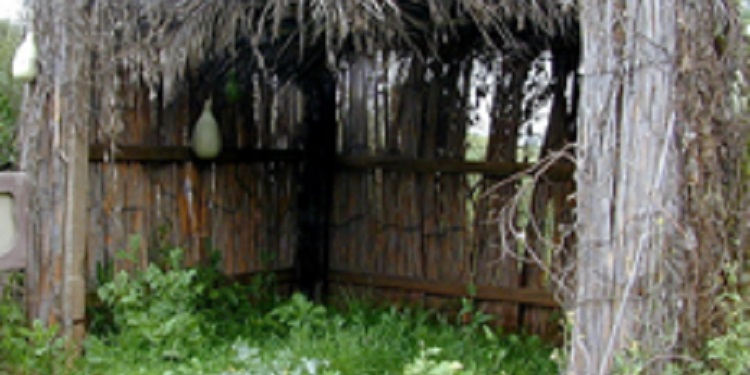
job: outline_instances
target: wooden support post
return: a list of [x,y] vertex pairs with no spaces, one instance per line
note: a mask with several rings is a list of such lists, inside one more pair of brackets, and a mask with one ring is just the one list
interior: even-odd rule
[[[692,246],[685,248],[691,230],[683,218],[685,212],[684,160],[682,155],[688,147],[679,134],[698,133],[693,126],[705,119],[680,112],[679,103],[686,91],[678,91],[684,61],[697,61],[678,47],[683,19],[689,24],[692,12],[712,12],[704,8],[679,2],[634,2],[623,0],[609,0],[582,8],[581,17],[583,55],[580,115],[578,123],[577,161],[576,258],[575,302],[567,313],[572,324],[568,369],[565,373],[601,375],[612,373],[619,359],[633,359],[633,348],[637,347],[639,358],[648,358],[648,373],[662,373],[671,359],[682,355],[681,335],[691,336],[690,328],[680,326],[681,320],[695,308],[688,299],[686,290],[695,290],[686,277],[691,266],[684,259],[699,259],[700,253]],[[702,60],[708,70],[717,65]],[[713,95],[712,86],[707,86],[706,97]],[[704,123],[715,125],[715,118]],[[640,39],[658,43],[639,43]],[[681,89],[696,89],[689,84]]]
[[50,22],[43,22],[37,17],[35,27],[39,35],[45,35],[39,46],[44,69],[36,84],[28,85],[19,127],[19,137],[21,152],[20,167],[30,178],[28,246],[26,281],[29,316],[47,325],[57,325],[75,346],[81,342],[85,333],[85,260],[87,231],[88,189],[88,152],[91,99],[90,54],[83,40],[89,24],[70,20],[86,20],[88,9],[85,5],[61,1],[39,2],[38,14],[52,15]]
[[[88,132],[85,122],[63,115],[76,104],[64,98],[62,85],[58,85],[55,89],[52,117],[44,120],[51,124],[52,134],[41,132],[35,135],[45,140],[37,143],[37,148],[31,148],[31,139],[25,139],[27,159],[22,159],[22,166],[33,178],[29,237],[28,292],[30,317],[51,325],[59,325],[64,333],[76,343],[82,341],[85,333],[85,260],[87,231],[88,189]],[[29,128],[35,125],[26,124]]]
[[301,165],[298,205],[299,212],[298,223],[299,234],[295,262],[295,270],[301,291],[311,299],[320,300],[327,294],[327,281],[329,262],[330,215],[332,207],[334,174],[336,167],[336,138],[337,134],[336,111],[336,86],[334,76],[325,70],[320,70],[317,75],[308,77],[303,83],[303,89],[306,95],[305,114],[307,133],[305,144],[305,159]]
[[88,177],[89,173],[88,154],[88,129],[72,126],[66,132],[66,146],[68,158],[68,166],[66,174],[67,186],[65,209],[65,220],[63,225],[64,247],[64,270],[62,290],[62,303],[63,331],[76,342],[82,341],[85,335],[85,306],[86,284],[85,269],[86,241],[88,233]]

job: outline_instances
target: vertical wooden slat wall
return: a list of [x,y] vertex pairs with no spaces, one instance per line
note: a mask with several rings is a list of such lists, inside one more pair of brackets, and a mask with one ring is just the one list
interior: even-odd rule
[[[568,259],[575,254],[575,238],[572,234],[572,228],[575,223],[573,214],[575,185],[573,180],[556,181],[544,178],[538,181],[532,196],[530,212],[537,224],[534,228],[527,228],[528,239],[531,243],[530,250],[540,259],[562,279],[566,273],[570,273]],[[547,132],[540,150],[541,158],[547,158],[552,152],[561,152],[575,141],[575,133],[569,131],[576,118],[577,85],[575,76],[567,73],[578,66],[578,57],[559,47],[550,51],[550,73],[552,77],[550,84],[551,97],[547,125]],[[560,318],[546,309],[530,306],[523,306],[521,318],[525,328],[545,336],[559,335],[558,322]],[[551,282],[542,267],[528,266],[524,268],[522,283],[524,287],[556,289],[559,293],[561,285]],[[567,95],[566,91],[572,87],[571,95]]]
[[[179,247],[184,250],[187,265],[205,264],[213,251],[218,251],[221,257],[219,266],[229,275],[240,275],[262,270],[291,268],[296,245],[295,190],[296,164],[283,161],[248,163],[238,161],[217,163],[185,161],[147,162],[109,161],[92,161],[90,168],[90,227],[88,243],[88,272],[91,288],[96,286],[97,265],[113,262],[116,269],[132,269],[163,258],[168,250]],[[300,135],[299,93],[289,86],[281,89],[270,79],[258,79],[256,84],[245,87],[239,102],[231,103],[222,98],[214,100],[214,113],[220,123],[225,149],[250,148],[294,148],[293,140]],[[147,87],[131,84],[125,92],[119,94],[123,101],[119,117],[99,121],[122,121],[123,129],[114,140],[108,139],[95,129],[91,131],[93,143],[117,146],[189,146],[191,131],[206,98],[187,82],[178,96],[172,102],[164,102],[161,95],[149,95]],[[132,251],[136,258],[135,262],[114,255],[121,251]],[[289,109],[277,117],[278,106]]]
[[[97,265],[114,263],[116,269],[132,269],[163,258],[167,249],[182,247],[189,265],[205,264],[214,250],[220,254],[220,266],[228,275],[240,275],[266,270],[283,270],[292,268],[298,239],[297,201],[299,164],[286,161],[224,161],[216,163],[185,160],[152,162],[115,161],[92,161],[90,166],[88,262],[89,287],[96,287]],[[515,239],[506,237],[504,251],[497,223],[498,214],[517,188],[511,183],[497,190],[498,177],[375,167],[337,170],[331,219],[330,269],[335,272],[457,286],[469,298],[474,285],[514,290],[526,287],[545,289],[541,272],[507,254]],[[371,57],[355,59],[338,74],[338,153],[340,158],[388,156],[416,160],[465,160],[470,122],[466,113],[475,61],[447,66],[385,52]],[[127,84],[117,96],[123,100],[110,118],[100,117],[90,136],[91,142],[104,145],[164,147],[189,146],[192,127],[212,90],[215,115],[220,123],[225,149],[255,149],[300,150],[304,134],[302,93],[292,84],[281,84],[275,77],[254,75],[241,84],[239,97],[226,97],[220,84],[208,90],[187,79],[171,101],[136,82]],[[493,70],[498,77],[485,161],[516,162],[516,150],[522,118],[520,110],[526,67],[508,76],[501,66]],[[334,282],[330,290],[336,295],[351,293],[457,311],[461,300],[432,292]],[[519,303],[479,300],[481,309],[498,315],[500,324],[511,329],[529,326],[532,332],[548,333],[550,307],[523,308]],[[121,250],[133,250],[137,261],[120,260],[114,255]],[[118,126],[122,129],[114,139],[103,130]]]
[[[513,255],[523,247],[512,237],[501,238],[499,215],[517,191],[517,184],[507,184],[498,189],[501,178],[486,176],[470,179],[468,174],[425,173],[408,169],[341,169],[337,178],[332,229],[331,268],[333,272],[458,285],[469,298],[474,285],[507,288],[514,291],[525,287],[543,291],[548,286],[539,268],[532,264],[521,262]],[[384,156],[426,160],[461,160],[465,159],[469,121],[464,117],[473,66],[469,63],[449,67],[386,54],[354,60],[340,76],[340,130],[339,152],[341,157]],[[517,162],[517,145],[523,120],[523,87],[531,61],[507,61],[512,70],[497,63],[490,70],[497,78],[485,160],[495,162]],[[500,324],[511,329],[525,329],[553,337],[554,308],[533,306],[523,307],[517,302],[480,302],[481,309],[498,315]],[[332,289],[337,292],[411,302],[436,308],[459,309],[459,300],[417,290],[406,290],[374,284],[369,287],[343,281]],[[560,194],[538,194],[541,205],[552,204],[558,215],[565,215],[570,209]]]
[[[513,256],[517,246],[516,238],[504,231],[505,209],[518,192],[518,182],[502,183],[502,179],[491,176],[484,176],[480,184],[481,198],[478,203],[478,213],[476,225],[478,237],[477,241],[476,282],[482,285],[488,284],[514,288],[521,287],[521,275],[526,264],[520,264],[517,258]],[[522,120],[521,109],[523,98],[520,88],[525,82],[529,64],[521,60],[505,59],[492,65],[492,69],[500,72],[491,107],[488,141],[486,159],[490,161],[512,162],[516,160],[518,145],[518,138]],[[482,304],[486,310],[501,317],[503,325],[511,329],[518,329],[521,322],[519,303],[504,303]]]

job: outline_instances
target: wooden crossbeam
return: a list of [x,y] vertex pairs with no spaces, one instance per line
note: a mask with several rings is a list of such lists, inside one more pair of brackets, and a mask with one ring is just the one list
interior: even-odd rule
[[[118,162],[141,162],[164,163],[175,163],[192,161],[197,162],[204,162],[194,155],[190,147],[184,146],[116,146],[113,151],[108,145],[90,145],[89,161],[96,162],[113,161]],[[230,162],[300,162],[303,158],[303,153],[298,150],[250,149],[225,149],[216,159],[210,161],[219,163]]]
[[[363,170],[382,169],[392,171],[423,173],[464,174],[479,174],[488,176],[505,177],[520,173],[534,174],[540,171],[541,166],[527,163],[427,159],[418,159],[402,157],[380,156],[340,156],[335,159],[338,170]],[[116,146],[114,154],[107,145],[90,145],[89,160],[93,162],[102,162],[112,160],[119,162],[132,162],[159,163],[202,162],[194,156],[189,146]],[[212,161],[217,163],[264,162],[279,162],[298,163],[304,161],[304,152],[299,150],[257,149],[227,149],[216,159]],[[555,180],[566,180],[572,178],[574,166],[568,163],[550,165],[543,175]]]
[[[329,275],[329,281],[332,283],[347,284],[415,292],[421,292],[427,294],[451,297],[469,297],[468,288],[460,283],[454,283],[422,280],[413,278],[375,275],[336,270],[332,270]],[[522,288],[512,288],[495,286],[479,285],[473,298],[484,301],[508,302],[552,308],[560,307],[551,292],[542,289]]]
[[[535,173],[540,170],[540,166],[529,163],[471,161],[448,159],[444,160],[436,159],[418,159],[402,157],[376,156],[359,156],[355,157],[340,157],[338,160],[340,167],[348,169],[382,169],[394,171],[425,173],[468,174],[479,174],[493,176],[505,177],[520,173]],[[554,164],[545,171],[545,175],[551,178],[560,180],[572,178],[574,167],[569,164]]]

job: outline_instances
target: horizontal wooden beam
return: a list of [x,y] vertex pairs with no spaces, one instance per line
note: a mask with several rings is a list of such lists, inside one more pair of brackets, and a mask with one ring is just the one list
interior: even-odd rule
[[[404,157],[380,156],[339,156],[336,162],[339,170],[368,170],[379,169],[393,171],[432,174],[478,174],[502,178],[521,173],[535,174],[539,172],[541,167],[535,164],[525,163],[472,161],[445,159],[416,159]],[[110,147],[103,145],[90,145],[89,160],[93,162],[101,162],[113,160],[117,162],[141,162],[162,163],[203,162],[195,157],[190,147],[184,146],[117,146],[113,153]],[[304,160],[304,152],[299,150],[259,149],[226,149],[212,162],[223,163],[262,162],[280,162],[297,163]],[[569,163],[559,163],[550,166],[545,170],[544,175],[555,180],[571,179],[575,168]]]
[[[532,174],[540,171],[540,166],[529,163],[470,161],[450,159],[416,159],[403,157],[381,156],[359,156],[355,157],[340,157],[338,161],[340,167],[348,169],[360,170],[381,169],[397,171],[423,173],[468,174],[477,174],[500,177],[506,177],[521,173],[528,173]],[[571,179],[574,169],[572,165],[559,163],[552,165],[545,171],[545,175],[558,180]]]
[[[113,160],[117,162],[145,162],[160,163],[199,162],[209,162],[197,158],[193,153],[191,148],[186,146],[116,146],[113,153],[111,148],[106,145],[90,145],[89,160],[93,162],[101,162]],[[303,158],[303,153],[298,150],[252,149],[226,149],[215,159],[209,161],[218,163],[227,162],[231,163],[244,162],[300,162]]]
[[[376,275],[349,272],[344,271],[331,271],[329,278],[330,283],[346,284],[391,289],[397,289],[405,291],[420,292],[427,294],[452,297],[470,297],[467,287],[459,283],[453,283],[423,280],[411,278]],[[559,308],[558,304],[551,293],[545,290],[528,288],[515,288],[481,285],[476,287],[476,294],[472,297],[483,301],[506,302],[552,308]]]

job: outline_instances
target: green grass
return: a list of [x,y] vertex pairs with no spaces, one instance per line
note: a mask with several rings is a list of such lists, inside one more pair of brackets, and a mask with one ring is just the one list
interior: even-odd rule
[[[312,303],[299,294],[283,299],[263,291],[270,289],[268,277],[250,286],[230,285],[213,269],[192,270],[180,268],[180,253],[175,250],[162,267],[153,267],[133,274],[117,273],[99,288],[103,305],[89,313],[96,323],[85,343],[85,355],[68,367],[54,365],[66,361],[43,357],[37,360],[51,362],[44,367],[56,366],[54,373],[89,374],[399,374],[409,375],[430,374],[557,374],[557,367],[551,359],[552,348],[536,337],[502,334],[479,321],[463,325],[451,324],[453,319],[424,310],[373,306],[364,301],[348,301],[335,308]],[[9,374],[33,374],[33,364],[18,370],[6,368]],[[34,349],[17,354],[15,360],[25,356],[35,360]],[[67,354],[55,348],[57,356]]]
[[[162,374],[168,370],[175,374],[283,374],[302,370],[301,374],[313,373],[366,374],[402,374],[406,366],[426,352],[436,365],[442,362],[460,362],[465,372],[451,372],[447,373],[500,374],[554,374],[558,371],[550,359],[551,350],[538,339],[513,335],[502,336],[488,328],[476,331],[450,325],[425,312],[390,310],[372,311],[368,310],[330,311],[318,305],[311,305],[311,311],[303,313],[307,301],[296,295],[268,314],[246,326],[237,328],[235,335],[215,338],[202,332],[199,343],[203,348],[183,357],[179,353],[169,356],[139,345],[133,345],[115,339],[108,345],[105,339],[94,337],[88,341],[88,353],[81,368],[87,373]],[[272,314],[280,309],[291,309],[296,314],[289,321]],[[304,370],[317,363],[318,372]]]

